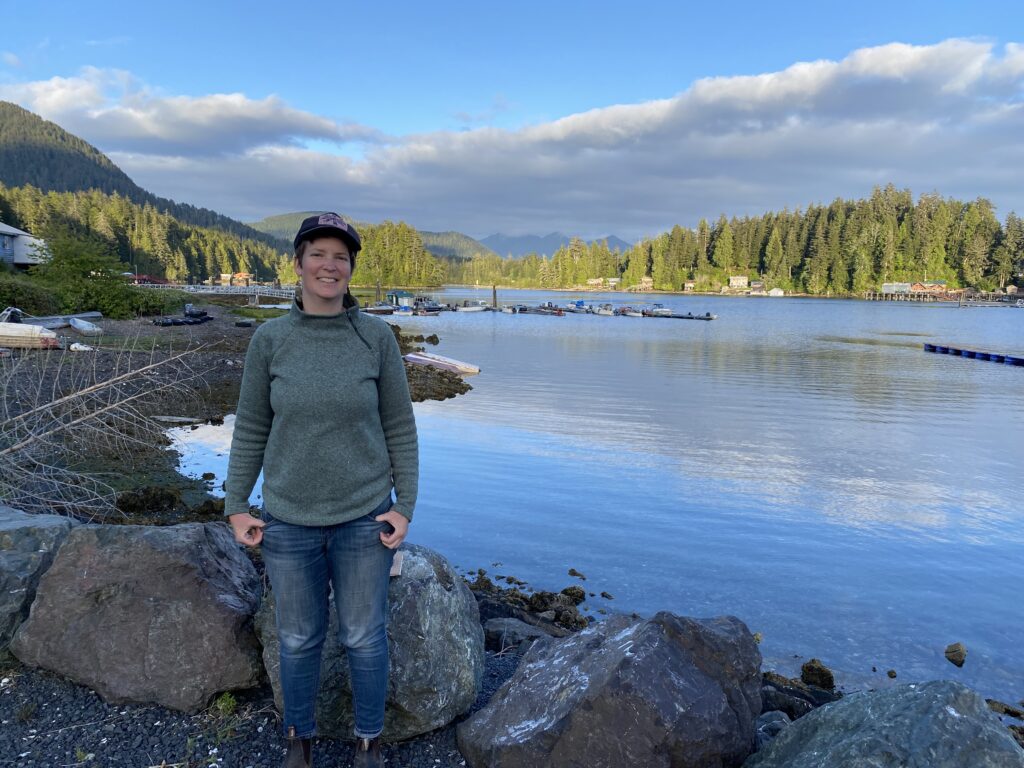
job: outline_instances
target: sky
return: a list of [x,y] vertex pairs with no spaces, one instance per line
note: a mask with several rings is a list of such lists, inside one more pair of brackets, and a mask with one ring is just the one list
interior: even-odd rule
[[562,233],[590,238],[613,234],[631,241],[705,218],[751,215],[870,195],[881,184],[962,199],[989,198],[1000,216],[1024,209],[1024,2],[875,2],[619,2],[564,0],[292,3],[161,0],[143,3],[0,0],[0,98],[23,106],[93,144],[152,193],[249,221],[291,211],[334,210],[361,221],[402,220],[428,231],[457,230],[473,236]]

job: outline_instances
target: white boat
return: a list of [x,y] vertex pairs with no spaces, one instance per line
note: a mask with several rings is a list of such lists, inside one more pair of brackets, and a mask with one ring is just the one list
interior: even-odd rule
[[29,324],[43,327],[52,330],[56,330],[69,326],[71,318],[90,319],[103,319],[102,312],[93,311],[64,315],[34,317],[16,307],[6,307],[0,314],[0,322],[19,321]]
[[395,308],[394,313],[395,315],[408,316],[413,316],[414,312],[414,307],[407,305],[402,305]]
[[59,343],[55,332],[40,326],[23,323],[15,323],[1,322],[0,327],[0,347],[31,349],[59,348]]
[[453,372],[462,375],[474,375],[480,373],[480,368],[474,365],[443,356],[425,352],[412,352],[403,356],[404,360],[413,364],[426,365]]
[[607,316],[614,316],[614,310],[611,304],[602,304],[596,309],[594,313],[598,315]]
[[479,300],[473,303],[467,302],[462,306],[457,306],[455,311],[464,312],[478,312],[490,310],[490,305],[486,302],[482,300]]
[[102,335],[103,331],[101,327],[86,320],[76,317],[69,317],[69,325],[78,333],[84,336],[88,336],[93,337]]
[[395,312],[395,307],[392,305],[384,303],[379,303],[374,305],[365,307],[362,311],[368,314],[377,315],[393,315]]

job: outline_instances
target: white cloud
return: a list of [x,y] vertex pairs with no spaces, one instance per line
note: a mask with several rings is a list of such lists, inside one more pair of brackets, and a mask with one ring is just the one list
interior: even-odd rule
[[[1016,172],[1024,163],[1024,45],[951,40],[927,47],[894,43],[855,51],[840,61],[800,62],[776,73],[702,79],[669,99],[597,109],[513,131],[488,127],[387,138],[360,124],[343,125],[290,107],[276,96],[255,100],[239,94],[163,97],[124,73],[84,69],[78,77],[22,85],[14,100],[39,111],[107,151],[139,183],[157,193],[244,217],[315,208],[344,210],[362,219],[402,218],[425,229],[458,229],[474,234],[563,231],[590,236],[612,233],[631,238],[722,213],[742,215],[869,194],[873,185],[887,184],[970,199],[985,195],[1002,211],[1024,211],[1024,196]],[[356,160],[304,149],[297,139],[365,142],[366,152]],[[0,86],[0,98],[10,98],[10,86]]]
[[4,51],[0,53],[0,59],[6,66],[14,68],[21,66],[20,58],[12,52]]

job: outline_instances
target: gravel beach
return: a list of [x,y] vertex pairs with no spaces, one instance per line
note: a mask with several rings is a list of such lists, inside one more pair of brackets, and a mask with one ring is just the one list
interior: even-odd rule
[[[276,768],[282,759],[284,741],[269,686],[236,694],[235,710],[215,704],[201,714],[189,715],[154,706],[105,704],[93,691],[48,673],[24,667],[15,663],[0,664],[0,767],[49,768],[72,766],[103,768],[199,768],[203,766],[222,766],[226,768]],[[384,747],[386,762],[397,768],[457,768],[466,765],[456,746],[455,723],[414,739]],[[500,656],[488,652],[482,689],[471,711],[483,707],[501,684],[513,673],[520,658],[512,654]],[[351,743],[324,739],[317,741],[315,756],[317,768],[348,768],[352,755]]]

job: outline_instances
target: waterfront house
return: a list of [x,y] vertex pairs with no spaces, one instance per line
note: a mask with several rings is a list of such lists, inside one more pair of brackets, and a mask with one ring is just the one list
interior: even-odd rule
[[645,276],[641,278],[639,285],[637,287],[638,290],[643,291],[650,291],[654,289],[654,282],[652,277]]
[[748,275],[735,275],[729,277],[729,289],[748,289]]
[[784,296],[784,290],[778,287],[774,287],[768,291],[767,295],[771,297],[779,297]]
[[765,283],[760,280],[750,281],[750,295],[766,295]]
[[404,290],[394,290],[387,293],[385,298],[387,303],[396,307],[412,307],[414,304],[414,294]]
[[621,282],[621,278],[607,278],[606,280],[608,287],[614,289],[618,287]]
[[0,222],[0,261],[17,269],[26,269],[30,266],[40,263],[48,258],[48,253],[46,244],[42,239],[34,237],[30,233]]
[[945,280],[940,281],[924,281],[911,283],[910,293],[945,293],[947,290],[947,284]]
[[693,292],[695,289],[695,281],[686,281],[683,286],[684,292]]

